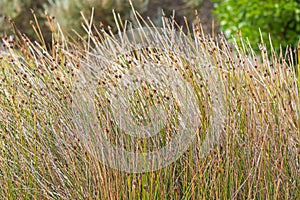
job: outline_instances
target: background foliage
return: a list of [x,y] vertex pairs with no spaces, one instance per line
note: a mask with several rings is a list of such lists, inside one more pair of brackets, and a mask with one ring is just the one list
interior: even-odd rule
[[[113,9],[122,16],[123,21],[124,20],[132,19],[132,14],[129,2],[129,0],[87,0],[83,1],[79,0],[0,0],[0,35],[9,34],[10,26],[3,17],[12,18],[19,29],[27,34],[29,38],[34,39],[35,34],[29,23],[33,18],[31,11],[32,8],[38,17],[39,23],[43,31],[46,41],[51,41],[51,35],[49,30],[47,33],[47,20],[43,17],[45,12],[49,13],[50,16],[54,16],[62,27],[70,33],[72,30],[76,30],[81,35],[85,33],[81,25],[83,21],[80,12],[81,10],[85,16],[89,17],[93,6],[95,9],[94,18],[93,20],[97,26],[101,21],[105,26],[109,25],[113,27],[114,22],[112,12]],[[194,17],[194,9],[201,9],[206,11],[200,14],[205,17],[204,21],[208,22],[207,24],[211,24],[211,15],[210,11],[212,7],[211,1],[207,0],[179,0],[175,1],[171,0],[132,0],[135,8],[145,17],[150,16],[156,25],[161,26],[161,19],[162,11],[163,9],[167,17],[173,14],[173,10],[176,10],[175,20],[181,25],[185,24],[183,16],[187,16],[191,22]],[[206,27],[204,23],[204,28],[207,32],[211,32],[211,26],[209,25]]]
[[[94,22],[101,22],[106,25],[112,25],[113,21],[112,8],[125,19],[130,19],[131,10],[130,5],[128,0],[87,0],[83,1],[79,0],[8,0],[0,0],[0,15],[2,18],[0,21],[1,32],[8,32],[10,26],[5,21],[5,17],[12,18],[19,29],[23,31],[31,38],[33,38],[35,34],[29,24],[33,17],[31,13],[31,9],[35,11],[38,16],[40,27],[41,25],[43,31],[48,30],[45,27],[47,23],[45,18],[41,17],[46,12],[55,17],[63,28],[69,30],[76,30],[79,34],[83,34],[84,32],[81,25],[83,20],[80,11],[82,11],[86,16],[90,16],[91,11],[94,6],[95,9]],[[137,9],[142,11],[146,9],[149,0],[134,0],[134,4]],[[45,37],[47,41],[51,40],[51,35],[46,33]]]
[[[228,38],[234,37],[239,30],[243,36],[248,38],[254,49],[258,49],[258,43],[260,43],[259,29],[261,30],[264,41],[268,44],[268,38],[270,33],[275,50],[279,49],[280,44],[284,47],[287,45],[296,45],[300,37],[300,1],[272,0],[263,1],[257,0],[213,0],[216,6],[214,13],[218,20],[221,29]],[[29,22],[32,18],[31,9],[42,15],[45,11],[55,16],[60,24],[68,30],[73,29],[82,34],[84,33],[81,26],[82,20],[80,11],[83,11],[86,16],[90,16],[91,8],[95,6],[95,13],[94,22],[100,23],[101,22],[106,25],[113,25],[113,20],[111,12],[113,8],[121,15],[123,19],[130,19],[131,15],[130,6],[127,0],[88,0],[84,1],[78,0],[67,0],[63,1],[59,0],[0,0],[0,16],[6,16],[12,18],[20,29],[32,38],[34,34]],[[160,1],[138,0],[133,0],[135,8],[146,15],[155,12],[155,16],[161,14],[150,6],[156,6],[157,8],[164,8],[168,6],[173,9],[175,9],[180,16],[176,18],[180,23],[184,23],[181,15],[190,15],[190,19],[193,14],[192,10],[198,9],[207,1],[199,0],[183,0],[176,2],[175,7],[173,1],[164,0]],[[0,21],[1,32],[8,32],[8,26],[4,22],[3,17]],[[46,19],[39,18],[40,24],[45,32]],[[200,13],[200,17],[205,18],[207,13]],[[45,34],[45,38],[52,36]]]
[[221,29],[228,38],[236,35],[235,33],[240,31],[243,37],[247,37],[254,48],[258,48],[258,43],[260,43],[260,36],[259,29],[261,30],[264,41],[268,44],[269,34],[270,34],[275,49],[279,49],[280,43],[284,48],[287,45],[293,45],[295,48],[300,36],[300,2],[292,0],[267,0],[263,1],[259,0],[253,0],[249,1],[245,0],[213,0],[217,3],[216,5],[215,14],[219,20]]
[[[131,14],[131,8],[128,0],[84,0],[86,1],[78,0],[69,0],[63,1],[53,0],[49,0],[49,3],[44,6],[47,11],[53,15],[58,18],[59,23],[65,27],[73,29],[77,31],[81,34],[85,33],[81,27],[82,19],[80,12],[81,10],[85,16],[90,16],[93,6],[95,9],[94,17],[96,22],[100,22],[106,25],[112,25],[114,22],[112,11],[113,9],[118,13],[125,19],[129,19]],[[139,10],[145,10],[149,0],[135,0],[134,3],[135,7]]]
[[[43,5],[44,5],[49,1],[47,0],[0,0],[0,33],[4,33],[5,34],[9,33],[10,29],[10,25],[6,22],[5,18],[12,18],[19,29],[25,32],[28,36],[32,37],[34,34],[34,32],[29,22],[33,19],[33,17],[30,9],[40,12],[43,10]],[[46,25],[43,19],[39,19],[40,25],[44,29]]]

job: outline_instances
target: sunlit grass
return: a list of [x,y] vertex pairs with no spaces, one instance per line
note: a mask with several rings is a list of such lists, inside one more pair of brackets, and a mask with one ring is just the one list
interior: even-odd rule
[[[217,39],[202,34],[200,22],[193,31],[193,36],[187,36],[192,48],[197,49],[192,56],[203,56],[203,63],[193,63],[182,55],[157,49],[149,50],[145,57],[150,62],[160,61],[183,74],[191,84],[197,96],[197,104],[201,112],[199,128],[195,141],[180,159],[168,166],[156,171],[137,174],[118,171],[103,165],[84,143],[74,121],[73,108],[76,81],[84,81],[76,78],[80,71],[87,71],[98,65],[97,56],[91,49],[104,48],[105,40],[114,36],[102,30],[95,29],[86,22],[86,28],[90,38],[76,41],[67,38],[53,19],[48,18],[53,40],[50,48],[42,40],[42,31],[34,24],[39,42],[31,41],[15,29],[14,39],[3,37],[3,42],[7,48],[6,53],[1,54],[0,85],[0,196],[10,199],[196,199],[298,199],[300,183],[299,142],[299,91],[295,69],[296,64],[292,62],[291,52],[284,50],[278,55],[261,44],[261,55],[255,55],[246,41],[242,40],[240,45],[230,44],[221,36]],[[156,92],[154,87],[145,84],[144,91],[136,91],[132,97],[132,115],[141,117],[141,123],[146,123],[151,119],[147,109],[143,109],[140,103],[156,105],[166,102],[173,96],[163,89]],[[211,128],[210,118],[216,98],[222,98],[224,109],[221,114],[224,120],[218,143],[206,154],[201,153],[201,146],[203,139]],[[164,127],[159,138],[137,141],[136,144],[142,152],[158,142],[165,144],[172,135],[172,126],[176,127],[178,114],[181,109],[172,103],[174,112],[169,114],[167,120],[169,126]],[[109,93],[103,93],[105,81],[115,82],[124,71],[108,71],[112,66],[105,66],[103,79],[99,80],[97,102],[109,101]],[[131,52],[129,59],[115,55],[115,61],[124,65],[127,71],[136,67],[130,59],[137,61],[140,55]],[[127,145],[125,137],[118,141],[118,128],[113,121],[107,128],[107,133],[116,144]],[[108,102],[98,106],[99,124],[109,121],[104,109],[110,106]],[[106,52],[99,52],[104,55],[110,55],[119,50],[111,46],[106,46]],[[174,22],[164,19],[165,27],[171,29]],[[119,22],[118,26],[123,31],[124,26]]]

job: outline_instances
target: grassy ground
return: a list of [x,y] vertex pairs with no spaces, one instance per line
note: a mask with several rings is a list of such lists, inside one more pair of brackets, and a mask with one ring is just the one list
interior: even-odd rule
[[[103,41],[108,35],[103,32],[94,30],[87,39],[71,40],[67,39],[52,18],[48,18],[53,40],[50,48],[44,43],[37,23],[33,25],[40,42],[31,41],[16,30],[14,39],[2,38],[8,52],[1,54],[0,83],[0,196],[6,199],[296,199],[300,199],[299,126],[299,86],[297,82],[296,66],[290,52],[282,51],[279,55],[261,45],[261,55],[256,55],[246,41],[240,40],[230,46],[222,36],[216,41],[208,36],[202,34],[200,23],[193,31],[193,37],[188,36],[192,50],[189,56],[200,62],[192,63],[184,55],[163,51],[155,59],[170,65],[173,69],[182,73],[192,85],[199,101],[198,105],[201,112],[201,120],[194,143],[177,161],[164,168],[152,172],[136,173],[127,173],[104,166],[87,147],[78,131],[73,117],[74,87],[77,75],[80,71],[89,70],[88,66],[99,64],[89,56],[90,47],[102,47]],[[222,130],[219,130],[219,142],[204,156],[199,153],[204,135],[210,133],[212,107],[218,92],[219,83],[224,105]],[[129,60],[123,60],[126,70],[132,69],[137,66],[128,64]],[[103,71],[114,82],[115,72]],[[162,134],[166,137],[171,137],[166,128]],[[109,53],[119,50],[111,46],[108,50]],[[145,142],[136,145],[143,150]],[[120,63],[120,56],[114,56],[115,61]],[[101,118],[100,111],[99,124],[108,119]],[[108,130],[115,130],[113,121]],[[212,69],[203,72],[204,67]],[[101,97],[101,87],[101,83],[98,90]],[[172,119],[176,122],[176,114]],[[151,51],[150,55],[158,52]],[[101,111],[101,104],[97,109]]]

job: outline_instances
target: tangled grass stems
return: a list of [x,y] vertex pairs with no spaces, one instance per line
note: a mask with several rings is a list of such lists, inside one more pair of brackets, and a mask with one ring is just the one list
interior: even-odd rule
[[[191,36],[187,36],[189,43],[182,47],[194,60],[186,57],[178,51],[167,51],[172,43],[167,35],[159,34],[164,42],[160,49],[153,49],[131,52],[128,57],[119,54],[118,41],[113,34],[108,35],[104,29],[92,29],[91,22],[87,23],[89,38],[73,42],[68,40],[53,19],[48,18],[53,36],[52,47],[48,48],[41,42],[31,41],[17,31],[13,39],[4,37],[3,42],[8,51],[1,57],[0,88],[0,173],[0,196],[10,199],[144,199],[242,199],[250,198],[265,199],[296,199],[300,198],[299,189],[299,91],[296,74],[288,51],[277,55],[272,51],[270,57],[264,44],[260,45],[261,55],[255,55],[250,45],[243,40],[230,45],[222,35],[216,40],[202,33],[200,23],[195,26]],[[82,71],[91,72],[94,67],[102,71],[95,71],[96,75],[100,75],[97,98],[92,99],[103,103],[103,97],[107,97],[103,85],[117,80],[119,76],[136,67],[138,62],[144,59],[151,63],[159,61],[178,71],[190,81],[196,94],[201,115],[196,140],[176,162],[156,171],[137,174],[132,174],[112,169],[101,163],[87,147],[78,132],[72,110],[75,81],[85,81],[75,77]],[[218,89],[210,89],[218,86],[224,92],[221,97],[224,108],[222,129],[220,133],[220,143],[215,145],[205,156],[200,156],[199,150],[204,138],[210,129],[213,105],[218,105]],[[138,91],[132,98],[133,108],[131,112],[149,121],[148,112],[136,100],[153,105],[172,97],[167,91],[161,90],[155,94],[153,86],[145,84],[144,91]],[[167,121],[170,126],[165,127],[160,138],[144,141],[135,141],[142,152],[146,145],[165,144],[171,136],[169,129],[177,123],[178,109],[172,104],[174,112],[168,116]],[[114,126],[108,126],[111,140],[123,146],[128,138],[117,138],[118,129]],[[138,13],[133,10],[138,24],[137,28],[151,27],[157,29],[152,23],[139,18]],[[164,18],[164,28],[171,31],[180,29],[175,22]],[[121,33],[128,29],[129,23],[123,23],[118,18],[117,25]],[[100,113],[106,104],[101,104],[98,108],[100,122],[109,121]],[[100,65],[104,59],[118,63],[113,66]],[[192,63],[197,57],[204,58],[201,62]],[[125,70],[121,70],[118,64],[123,64]],[[106,46],[108,39],[114,42]],[[124,39],[130,35],[120,35]]]

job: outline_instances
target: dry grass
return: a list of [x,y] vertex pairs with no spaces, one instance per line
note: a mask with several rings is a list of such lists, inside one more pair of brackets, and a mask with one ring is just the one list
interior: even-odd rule
[[[124,172],[112,169],[102,164],[85,145],[77,128],[72,109],[74,87],[77,74],[81,71],[89,71],[92,65],[99,67],[99,60],[106,58],[91,59],[91,48],[104,48],[104,40],[112,35],[96,29],[91,30],[88,22],[86,27],[90,37],[76,41],[68,40],[53,19],[48,18],[53,40],[51,48],[46,48],[37,24],[33,24],[40,42],[31,41],[16,30],[14,39],[2,38],[8,49],[6,54],[1,56],[0,83],[0,196],[9,199],[300,199],[299,115],[299,86],[291,52],[283,51],[279,55],[261,45],[261,55],[256,55],[243,39],[231,45],[221,36],[216,40],[202,33],[200,24],[192,31],[192,35],[187,35],[191,51],[189,56],[200,62],[192,63],[183,54],[159,50],[159,56],[148,60],[152,62],[159,60],[179,71],[191,82],[199,100],[198,105],[201,111],[201,122],[196,140],[187,152],[175,162],[164,168],[156,171],[137,174]],[[219,88],[224,106],[221,113],[224,120],[220,133],[220,141],[204,156],[198,155],[203,137],[212,126],[210,116]],[[137,67],[116,55],[114,61],[125,65],[126,70]],[[177,25],[171,20],[165,19],[165,28],[170,30]],[[116,72],[104,69],[104,76],[114,78]],[[111,46],[107,50],[109,55],[118,50]],[[145,26],[151,26],[151,22],[143,23],[137,16],[137,20]],[[176,113],[170,117],[176,125]],[[168,138],[168,128],[162,133]],[[131,114],[140,114],[141,110],[136,110]],[[157,49],[151,51],[149,55],[157,53]],[[100,84],[98,92],[104,88]],[[107,120],[100,116],[99,121]],[[160,102],[151,101],[154,105]],[[125,28],[119,23],[120,29]],[[161,95],[159,100],[167,95]]]

